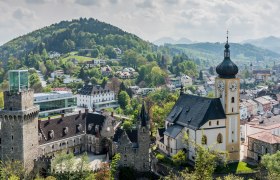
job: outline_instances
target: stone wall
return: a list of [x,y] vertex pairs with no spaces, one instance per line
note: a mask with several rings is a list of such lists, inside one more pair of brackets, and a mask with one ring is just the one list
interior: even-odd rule
[[275,153],[279,150],[280,150],[280,144],[270,144],[250,137],[248,139],[248,144],[247,157],[253,159],[257,161],[261,160],[261,156],[268,153],[270,154],[274,154]]
[[10,92],[8,91],[4,92],[4,109],[7,110],[23,110],[34,107],[33,106],[34,97],[34,93],[33,90],[26,90],[28,91],[16,92]]

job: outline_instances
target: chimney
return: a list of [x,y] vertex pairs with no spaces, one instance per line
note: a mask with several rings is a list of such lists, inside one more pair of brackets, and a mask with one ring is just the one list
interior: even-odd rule
[[62,113],[61,116],[62,119],[64,117],[64,113]]
[[86,108],[85,111],[86,115],[88,112],[88,108]]
[[111,116],[114,117],[114,112],[111,112]]

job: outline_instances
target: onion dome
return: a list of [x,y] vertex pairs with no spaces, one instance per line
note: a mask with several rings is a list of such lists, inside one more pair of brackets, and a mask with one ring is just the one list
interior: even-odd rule
[[235,78],[235,77],[238,72],[238,68],[236,64],[231,61],[230,56],[230,51],[229,49],[230,45],[228,43],[228,35],[227,37],[227,41],[225,45],[224,55],[224,59],[222,63],[221,63],[216,67],[216,71],[220,78]]

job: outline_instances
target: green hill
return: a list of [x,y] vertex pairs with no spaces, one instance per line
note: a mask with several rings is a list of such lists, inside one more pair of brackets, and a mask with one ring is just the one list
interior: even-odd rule
[[[223,56],[224,43],[216,43],[202,42],[204,43],[184,44],[171,45],[171,44],[165,45],[171,50],[169,51],[173,54],[182,53],[182,52],[186,54],[190,57],[195,59],[198,58],[204,60],[208,60],[212,62],[217,63],[221,61]],[[259,61],[274,62],[269,60],[275,60],[275,61],[279,60],[280,56],[280,55],[274,52],[257,47],[250,44],[246,44],[230,43],[231,56],[234,61],[238,63],[255,62],[256,62],[257,59]]]
[[116,27],[106,23],[91,18],[87,19],[85,18],[81,18],[77,20],[67,21],[63,21],[43,28],[32,32],[14,39],[5,44],[0,47],[0,59],[5,63],[10,56],[13,56],[21,60],[31,52],[34,54],[41,54],[44,49],[48,52],[53,51],[61,53],[67,53],[72,51],[76,51],[80,49],[90,49],[98,47],[99,49],[103,47],[110,46],[119,48],[123,51],[129,49],[133,49],[140,52],[150,51],[152,44],[149,43],[130,33],[124,31]]

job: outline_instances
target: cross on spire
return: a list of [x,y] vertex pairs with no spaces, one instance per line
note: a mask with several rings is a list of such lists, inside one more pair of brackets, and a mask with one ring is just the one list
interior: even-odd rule
[[227,45],[228,43],[228,35],[229,31],[227,29]]

